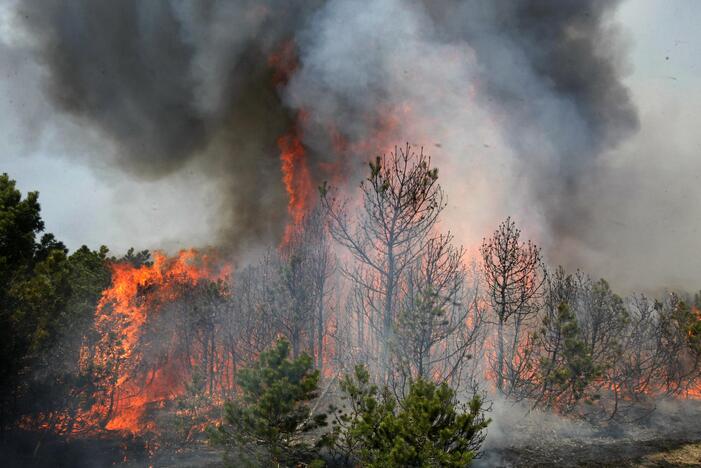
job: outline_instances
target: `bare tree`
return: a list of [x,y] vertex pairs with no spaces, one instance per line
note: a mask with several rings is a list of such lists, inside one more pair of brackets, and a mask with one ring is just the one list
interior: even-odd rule
[[466,276],[462,247],[457,248],[452,245],[453,235],[436,235],[427,242],[424,251],[408,269],[402,284],[402,292],[399,307],[394,355],[398,364],[397,387],[404,388],[406,383],[420,378],[443,382],[454,379],[459,381],[459,374],[465,361],[471,357],[468,352],[478,339],[482,323],[482,317],[475,305],[476,291],[466,291]]
[[[488,296],[497,319],[497,349],[495,371],[496,386],[500,392],[505,393],[504,379],[515,380],[528,362],[528,356],[519,356],[519,344],[524,335],[528,336],[524,327],[526,320],[537,312],[546,276],[539,249],[530,241],[524,243],[520,241],[520,231],[510,217],[503,221],[490,239],[484,239],[481,249],[482,260]],[[509,348],[505,350],[504,328],[510,318],[512,327]]]
[[256,264],[247,266],[237,271],[233,289],[229,302],[229,311],[225,325],[226,342],[230,354],[237,357],[232,359],[237,365],[244,364],[256,359],[258,355],[271,344],[280,332],[280,310],[289,306],[289,298],[284,294],[284,290],[280,283],[279,268],[275,251],[268,250]]
[[361,184],[362,198],[362,209],[357,216],[348,217],[347,203],[337,203],[325,186],[321,189],[322,203],[327,210],[330,221],[330,231],[335,240],[348,249],[359,264],[358,268],[344,268],[344,273],[354,282],[369,293],[373,311],[378,314],[380,340],[380,372],[386,376],[389,362],[389,343],[394,333],[400,277],[407,267],[413,263],[425,246],[428,236],[445,204],[443,191],[437,182],[438,170],[431,167],[430,157],[424,154],[422,148],[417,152],[408,144],[402,148],[396,148],[391,154],[379,157],[369,164],[370,174]]
[[627,299],[628,320],[620,339],[621,354],[609,374],[611,391],[613,399],[610,411],[611,418],[626,418],[630,408],[637,418],[642,414],[641,409],[646,409],[650,412],[654,410],[656,397],[661,394],[660,383],[664,381],[662,369],[667,365],[667,353],[660,344],[660,323],[654,302],[644,295],[640,294]]
[[295,239],[280,251],[278,256],[280,279],[284,289],[284,295],[290,300],[275,312],[281,328],[289,338],[292,349],[292,355],[295,359],[300,355],[305,337],[307,342],[312,341],[307,335],[309,331],[309,324],[313,322],[313,298],[311,292],[313,286],[309,272],[311,259],[308,252],[308,246],[299,239]]
[[314,208],[306,214],[299,225],[295,226],[286,242],[278,251],[281,278],[290,302],[283,325],[288,331],[294,357],[298,356],[303,345],[303,338],[306,337],[307,350],[314,359],[317,367],[321,369],[323,360],[323,341],[326,331],[325,300],[329,293],[328,280],[333,273],[335,261],[329,245],[324,216],[325,212],[320,208]]
[[336,264],[336,259],[331,249],[324,210],[318,206],[306,216],[303,222],[305,237],[305,242],[308,246],[309,256],[309,271],[311,290],[314,319],[310,323],[310,352],[312,356],[316,356],[316,365],[319,370],[323,370],[325,353],[324,346],[324,338],[328,334],[327,325],[329,316],[326,304],[328,297],[334,292],[329,283],[329,279],[334,275]]
[[665,393],[669,395],[683,395],[699,384],[701,377],[701,314],[698,309],[701,304],[701,296],[697,294],[693,300],[683,298],[674,293],[669,295],[664,301],[660,301],[655,304],[659,319],[659,346],[665,353],[662,379]]

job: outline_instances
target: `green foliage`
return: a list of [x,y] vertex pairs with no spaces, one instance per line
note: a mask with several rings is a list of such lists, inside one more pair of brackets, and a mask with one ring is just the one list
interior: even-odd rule
[[151,253],[147,250],[136,251],[133,247],[128,250],[126,254],[117,260],[117,262],[122,263],[127,263],[131,264],[135,268],[139,268],[142,266],[150,266],[154,263],[151,260]]
[[13,296],[18,298],[16,311],[22,323],[29,327],[21,333],[29,338],[29,347],[24,357],[27,375],[33,377],[26,389],[27,399],[31,404],[28,410],[49,414],[58,413],[70,420],[79,408],[84,409],[90,405],[98,370],[91,367],[79,368],[80,349],[92,329],[95,307],[103,289],[109,285],[110,275],[106,257],[106,247],[96,252],[83,247],[68,257],[62,250],[52,250],[45,259],[36,265],[32,276],[16,284],[12,291]]
[[110,275],[106,257],[107,251],[105,246],[98,251],[91,251],[85,245],[68,257],[63,249],[54,249],[47,252],[44,259],[35,264],[32,274],[20,279],[16,279],[9,293],[16,301],[14,311],[18,323],[30,324],[31,330],[27,330],[30,341],[30,352],[35,353],[54,345],[57,339],[64,336],[79,325],[84,325],[85,319],[91,319],[103,289],[109,285]]
[[406,397],[399,402],[387,389],[380,390],[370,383],[369,373],[364,366],[357,366],[353,376],[345,376],[340,385],[347,403],[347,411],[336,411],[335,448],[351,461],[367,467],[461,467],[468,466],[477,454],[484,437],[484,431],[490,421],[484,418],[481,398],[475,395],[466,405],[458,403],[453,390],[445,384],[438,386],[430,381],[419,379],[413,382]]
[[65,428],[66,413],[73,413],[91,383],[91,376],[77,370],[80,345],[85,334],[90,329],[95,307],[102,290],[110,283],[110,272],[107,262],[107,247],[95,252],[83,247],[70,255],[63,244],[47,233],[37,243],[37,236],[44,229],[37,192],[30,192],[23,200],[14,182],[4,173],[0,178],[0,427],[4,428],[22,414],[41,411],[50,429],[54,421],[62,420]]
[[[35,240],[37,234],[43,230],[44,226],[40,216],[40,209],[37,192],[30,192],[23,201],[21,194],[7,174],[3,174],[0,178],[0,382],[3,400],[9,396],[17,382],[18,376],[23,364],[21,359],[28,349],[33,335],[31,325],[20,322],[22,313],[17,311],[17,299],[10,292],[16,283],[24,279],[32,270],[37,246]],[[0,408],[4,417],[4,404]]]
[[15,181],[10,179],[7,174],[1,174],[0,179],[0,294],[4,294],[17,269],[25,270],[32,265],[37,248],[36,235],[45,228],[40,216],[40,206],[38,202],[38,192],[30,192],[23,201],[20,193],[15,186]]
[[313,370],[312,360],[306,353],[293,360],[289,359],[290,346],[286,340],[279,340],[275,346],[261,354],[257,362],[251,367],[240,371],[238,381],[241,391],[241,397],[225,404],[223,423],[209,433],[212,442],[226,448],[229,456],[237,462],[253,466],[259,466],[266,463],[275,463],[285,466],[293,466],[299,463],[308,463],[316,458],[318,449],[324,442],[324,438],[315,440],[311,432],[325,425],[326,414],[314,414],[309,404],[318,396],[319,371]]
[[549,339],[558,343],[550,356],[541,358],[541,379],[545,386],[545,397],[549,404],[553,404],[556,398],[566,405],[570,407],[584,397],[587,389],[593,380],[601,375],[603,369],[594,363],[590,350],[582,337],[576,317],[567,303],[561,302],[557,309],[556,317],[544,316],[540,340]]

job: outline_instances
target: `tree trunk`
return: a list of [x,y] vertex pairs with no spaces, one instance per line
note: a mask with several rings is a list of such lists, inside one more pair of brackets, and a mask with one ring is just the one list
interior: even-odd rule
[[300,353],[300,333],[298,323],[294,323],[291,335],[291,339],[293,358],[294,359],[298,358]]
[[209,395],[212,396],[213,394],[214,370],[215,348],[215,339],[213,327],[210,334],[210,348],[209,371]]
[[498,351],[497,352],[497,365],[496,386],[499,392],[503,393],[503,379],[504,357],[504,340],[503,333],[504,323],[501,315],[499,318],[497,338]]
[[317,307],[318,307],[317,314],[317,343],[318,361],[317,365],[320,372],[323,371],[323,362],[324,356],[323,341],[325,332],[324,327],[324,282],[322,278],[319,287],[319,297]]
[[388,266],[386,281],[386,293],[383,317],[383,321],[381,351],[381,373],[385,382],[386,382],[389,375],[389,346],[392,335],[393,313],[393,300],[395,284],[396,280],[395,275],[395,261],[392,246],[390,241],[387,254]]

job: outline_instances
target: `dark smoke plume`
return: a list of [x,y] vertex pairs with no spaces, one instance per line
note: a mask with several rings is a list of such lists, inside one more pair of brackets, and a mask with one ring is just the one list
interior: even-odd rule
[[[217,243],[234,248],[257,240],[278,237],[285,222],[287,200],[281,182],[276,139],[291,129],[296,115],[304,111],[304,142],[311,154],[311,171],[334,159],[334,135],[351,144],[365,141],[388,122],[386,113],[407,106],[422,117],[411,127],[400,119],[388,128],[391,138],[440,138],[449,159],[471,158],[464,141],[453,135],[472,125],[472,119],[463,118],[465,102],[434,91],[460,92],[473,84],[481,112],[496,116],[506,148],[500,156],[508,164],[508,154],[515,153],[518,166],[511,171],[526,173],[528,194],[515,194],[538,204],[554,238],[586,242],[587,202],[579,197],[579,186],[595,175],[597,158],[637,129],[636,111],[621,80],[622,53],[616,28],[609,23],[618,1],[474,0],[375,1],[333,0],[327,2],[267,0],[181,2],[124,0],[22,1],[19,12],[36,43],[37,55],[46,68],[47,91],[56,107],[102,133],[115,146],[115,163],[130,173],[149,178],[163,177],[188,166],[208,173],[221,190],[221,229]],[[291,40],[295,42],[300,64],[285,85],[275,80],[269,57]],[[340,157],[365,160],[373,155],[348,153]],[[436,130],[454,124],[451,132]]]
[[96,128],[116,147],[115,163],[127,171],[145,178],[164,177],[190,164],[209,174],[221,193],[221,229],[217,243],[225,247],[278,236],[284,223],[286,199],[280,181],[278,153],[276,139],[290,127],[290,113],[282,106],[268,61],[269,55],[291,37],[309,2],[258,1],[146,2],[137,0],[115,1],[108,0],[46,1],[24,1],[20,6],[20,14],[37,42],[37,52],[47,71],[47,93],[58,108],[75,116],[82,124]]

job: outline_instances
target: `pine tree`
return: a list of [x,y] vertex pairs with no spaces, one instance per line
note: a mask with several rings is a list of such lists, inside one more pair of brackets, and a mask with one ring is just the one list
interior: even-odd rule
[[562,302],[558,305],[556,315],[544,317],[540,336],[536,339],[546,354],[541,358],[540,369],[540,380],[543,386],[539,401],[548,406],[555,406],[566,412],[573,410],[576,404],[583,399],[588,402],[596,399],[598,395],[589,393],[591,381],[601,376],[603,369],[593,361],[591,351],[582,337],[581,331],[574,313],[566,302]]
[[261,354],[257,362],[252,367],[240,370],[238,383],[242,392],[241,398],[225,403],[223,423],[214,430],[210,430],[210,438],[214,443],[227,448],[227,460],[237,465],[261,466],[266,463],[273,463],[282,466],[295,466],[300,463],[308,463],[315,460],[324,439],[314,437],[311,432],[325,425],[326,414],[314,414],[310,404],[318,395],[319,372],[313,369],[312,358],[305,353],[293,360],[289,360],[290,344],[285,340],[279,340],[275,346]]
[[348,404],[348,412],[337,411],[336,448],[346,455],[347,461],[369,467],[467,467],[477,454],[484,439],[484,430],[490,421],[484,418],[481,397],[475,396],[466,404],[459,404],[454,392],[447,384],[437,385],[425,379],[419,379],[411,383],[407,396],[399,402],[387,389],[381,390],[370,383],[368,370],[358,365],[353,376],[346,376],[341,383],[341,389],[345,393]]

